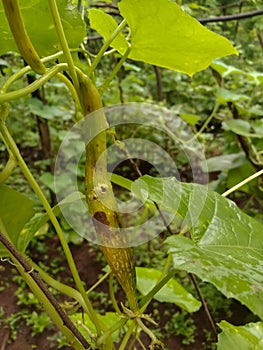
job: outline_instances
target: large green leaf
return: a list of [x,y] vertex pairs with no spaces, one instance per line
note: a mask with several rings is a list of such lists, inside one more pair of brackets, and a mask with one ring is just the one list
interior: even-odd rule
[[218,345],[217,350],[224,350],[228,349],[235,350],[259,350],[263,349],[263,322],[251,323],[247,324],[243,326],[234,326],[225,321],[221,321],[219,325],[223,332],[219,334],[218,339]]
[[231,201],[225,198],[201,185],[181,183],[174,178],[153,178],[145,176],[135,182],[133,189],[141,198],[148,198],[158,203],[163,210],[168,210],[183,218],[185,224],[189,229],[193,240],[180,235],[175,235],[168,238],[166,242],[169,246],[169,250],[173,257],[174,267],[196,274],[203,280],[213,284],[228,297],[236,298],[248,307],[259,317],[263,318],[263,242],[262,237],[263,225],[243,212]]
[[[24,251],[26,247],[29,242],[28,237],[22,230],[24,226],[35,213],[33,208],[36,203],[24,195],[2,184],[0,187],[0,229],[3,233],[7,234],[13,243],[20,251]],[[0,247],[0,257],[7,256],[8,253],[1,244]]]
[[[47,1],[35,0],[21,0],[19,1],[21,8],[22,14],[26,29],[33,44],[40,56],[45,56],[54,53],[60,49],[60,45]],[[79,46],[86,34],[85,31],[85,24],[81,18],[81,16],[77,9],[77,6],[72,4],[71,1],[57,0],[57,3],[68,43],[71,48],[75,48]],[[1,39],[0,50],[0,55],[7,53],[9,51],[17,51],[17,48],[10,31],[8,23],[6,19],[2,3],[2,0],[0,3],[0,35]]]
[[118,4],[122,16],[126,19],[131,31],[131,50],[129,58],[172,69],[191,75],[208,67],[211,63],[213,59],[232,54],[237,54],[237,51],[227,39],[207,29],[196,20],[186,13],[174,2],[167,0],[123,0]]
[[[153,298],[161,302],[168,302],[173,303],[179,306],[183,309],[189,312],[193,312],[197,311],[200,307],[201,303],[196,299],[181,286],[175,279],[171,279]],[[144,295],[150,292],[150,290],[159,282],[162,272],[154,268],[136,267],[136,273],[137,287],[140,292]]]

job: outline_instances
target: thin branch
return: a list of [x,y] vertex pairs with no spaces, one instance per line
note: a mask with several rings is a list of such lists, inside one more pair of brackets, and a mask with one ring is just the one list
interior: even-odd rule
[[[251,155],[251,148],[249,140],[247,137],[242,135],[236,134],[238,140],[243,151],[245,152],[246,156],[249,161],[253,166],[258,171],[262,169],[262,166],[257,163],[253,158]],[[228,102],[228,107],[232,114],[233,118],[234,119],[240,119],[239,113],[237,108],[233,102]]]
[[257,37],[259,41],[260,45],[263,51],[263,40],[260,32],[259,31],[258,29],[257,33]]
[[237,6],[238,6],[246,2],[248,0],[239,0],[241,1],[237,1],[229,4],[221,5],[220,8],[223,9],[231,8]]
[[203,296],[199,285],[197,281],[195,276],[191,273],[188,273],[188,275],[194,286],[196,290],[200,300],[202,304],[206,315],[209,321],[214,337],[217,339],[217,331],[215,322],[210,312],[206,302]]
[[106,3],[96,3],[98,4],[94,4],[94,5],[90,7],[103,8],[109,8],[113,9],[118,10],[118,6],[114,4]]
[[198,21],[203,24],[207,23],[216,22],[225,22],[229,21],[238,20],[249,18],[261,15],[263,15],[263,9],[259,9],[261,10],[250,11],[252,12],[240,13],[232,15],[221,16],[209,18],[199,18]]

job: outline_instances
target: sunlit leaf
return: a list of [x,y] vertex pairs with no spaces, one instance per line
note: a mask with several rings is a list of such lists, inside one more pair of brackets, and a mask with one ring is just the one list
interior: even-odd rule
[[[153,298],[161,302],[166,302],[173,303],[179,306],[183,309],[189,312],[193,312],[197,311],[200,307],[201,303],[196,299],[181,286],[175,279],[171,279]],[[145,295],[158,283],[161,276],[161,271],[152,268],[136,267],[137,287],[140,292]]]
[[[20,0],[19,2],[25,26],[31,40],[39,55],[42,56],[48,55],[60,50],[60,45],[48,4],[48,2],[39,0]],[[81,17],[76,5],[72,5],[70,1],[57,0],[57,4],[68,43],[70,48],[75,48],[79,46],[86,34],[85,31],[85,24]],[[10,51],[18,51],[9,28],[1,0],[0,5],[0,35],[1,39],[0,50],[0,55],[4,54]]]
[[185,120],[188,124],[192,125],[196,125],[196,123],[200,120],[200,116],[195,115],[191,114],[184,113],[180,113],[180,115],[184,121]]
[[169,210],[184,219],[185,229],[188,228],[192,237],[192,240],[184,236],[176,235],[169,237],[166,242],[169,246],[169,250],[173,257],[174,267],[199,275],[202,280],[212,283],[226,296],[235,298],[244,304],[260,317],[263,318],[263,242],[262,237],[263,225],[240,210],[235,203],[225,198],[201,185],[195,184],[180,183],[174,178],[168,178],[162,179],[145,176],[135,182],[133,189],[142,198],[146,197],[158,203],[163,210]]
[[218,345],[217,350],[224,350],[228,349],[235,350],[261,350],[263,347],[263,322],[251,323],[247,324],[243,326],[235,326],[225,321],[219,322],[219,326],[222,330],[222,333],[219,334],[218,339]]
[[[98,9],[91,9],[87,12],[89,13],[90,26],[103,36],[103,37],[105,41],[109,39],[109,38],[118,26],[117,22],[115,21],[113,17]],[[120,33],[119,34],[112,42],[110,46],[116,49],[123,55],[127,49],[128,48],[128,44],[125,38],[124,34]]]
[[208,67],[211,63],[213,59],[233,54],[237,54],[237,51],[227,39],[209,30],[203,26],[195,19],[183,11],[175,2],[167,0],[122,0],[118,5],[122,16],[126,19],[131,31],[131,50],[129,58],[172,69],[191,75]]

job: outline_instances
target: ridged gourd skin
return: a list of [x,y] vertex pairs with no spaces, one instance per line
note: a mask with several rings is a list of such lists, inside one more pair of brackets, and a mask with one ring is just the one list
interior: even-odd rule
[[18,0],[2,0],[7,20],[8,20],[9,26],[15,40],[18,49],[20,53],[28,65],[37,73],[41,75],[45,73],[46,69],[45,65],[41,61],[39,56],[34,48],[25,28],[24,24],[20,10]]
[[138,311],[138,307],[136,295],[136,279],[135,266],[132,248],[128,246],[128,240],[119,229],[120,225],[117,212],[118,210],[111,184],[107,175],[106,135],[108,124],[104,112],[100,96],[96,87],[88,77],[81,75],[79,79],[84,114],[88,119],[88,114],[97,111],[94,121],[97,125],[92,126],[96,130],[101,130],[86,146],[85,186],[86,198],[90,213],[93,218],[95,229],[101,244],[101,248],[114,276],[115,276],[125,293],[129,303],[130,308],[134,312]]

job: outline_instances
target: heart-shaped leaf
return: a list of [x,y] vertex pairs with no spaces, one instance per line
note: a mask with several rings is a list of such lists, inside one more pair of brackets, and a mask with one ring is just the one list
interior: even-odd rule
[[[201,303],[196,299],[181,286],[175,279],[170,279],[167,283],[153,298],[161,302],[168,302],[173,303],[179,306],[183,309],[189,312],[193,312],[197,311],[200,307]],[[138,267],[137,266],[136,271],[137,289],[144,295],[150,292],[150,290],[159,282],[162,272],[154,268]]]
[[228,297],[235,298],[244,304],[262,319],[263,317],[263,242],[262,237],[263,225],[240,210],[235,203],[225,198],[201,185],[195,184],[180,183],[174,178],[154,178],[145,176],[135,182],[133,188],[141,198],[145,198],[145,191],[148,186],[148,198],[158,203],[163,210],[168,210],[181,217],[185,226],[191,232],[192,240],[182,235],[175,235],[168,238],[166,242],[169,246],[169,250],[173,257],[174,267],[196,274],[203,280],[213,284]]
[[202,25],[195,19],[183,11],[175,2],[167,0],[122,0],[118,5],[122,16],[126,19],[131,31],[131,50],[129,58],[172,69],[185,73],[191,76],[196,72],[200,71],[208,67],[215,58],[221,57],[232,54],[237,54],[237,51],[227,39],[209,30]]

